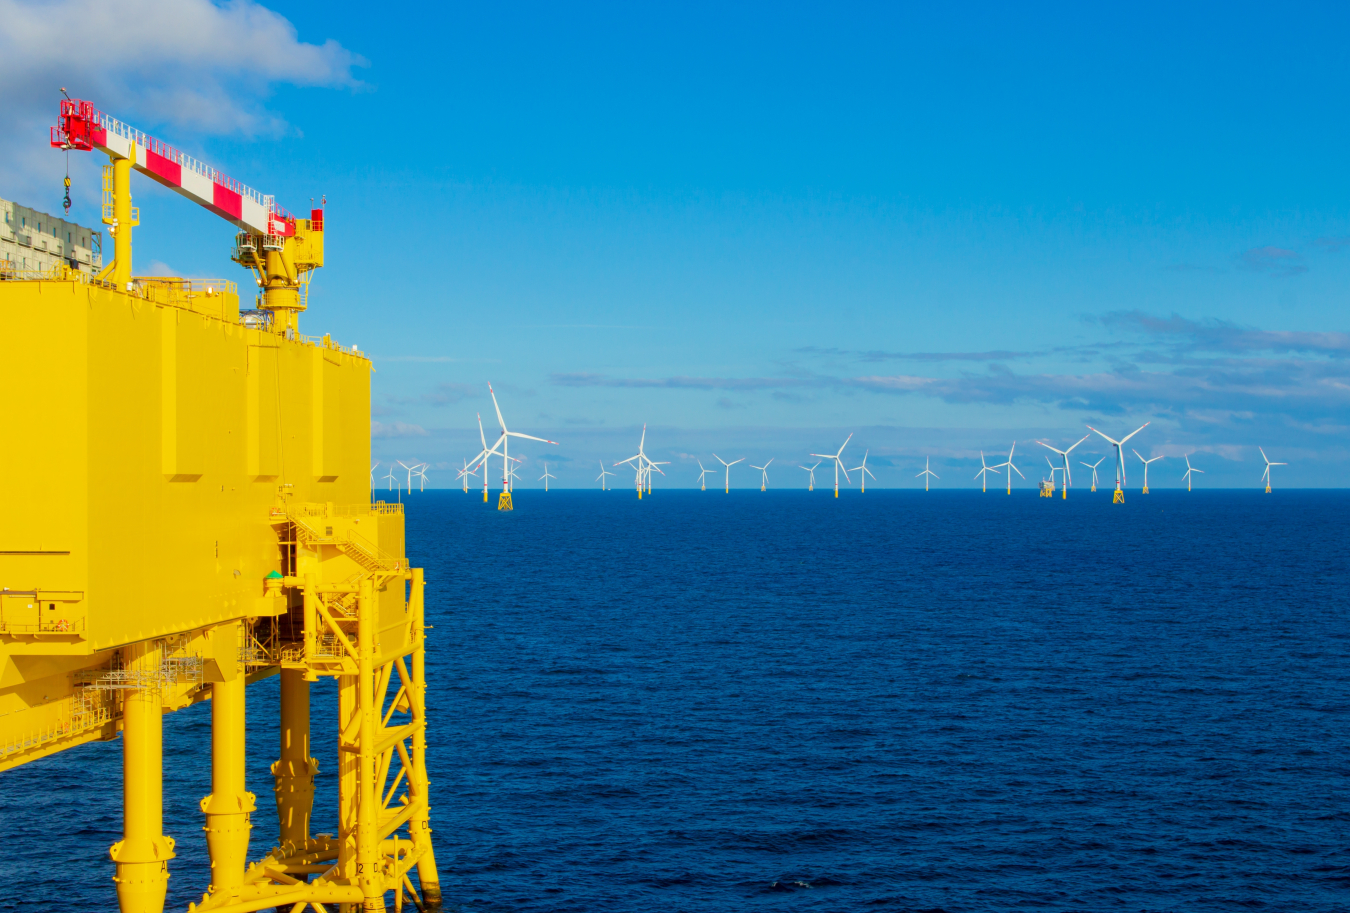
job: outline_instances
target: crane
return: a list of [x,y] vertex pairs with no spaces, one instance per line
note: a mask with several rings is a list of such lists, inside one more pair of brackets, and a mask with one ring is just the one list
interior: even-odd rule
[[102,218],[114,240],[114,258],[97,277],[124,291],[132,290],[132,228],[139,224],[139,209],[131,205],[130,174],[132,168],[232,223],[238,229],[232,259],[254,273],[261,295],[260,307],[269,313],[272,331],[293,336],[298,332],[298,314],[307,308],[307,289],[313,270],[323,265],[324,209],[312,209],[309,220],[297,218],[277,205],[273,196],[261,193],[204,163],[96,108],[92,102],[64,97],[60,103],[58,122],[50,131],[50,146],[67,151],[100,151],[112,160],[104,169]]

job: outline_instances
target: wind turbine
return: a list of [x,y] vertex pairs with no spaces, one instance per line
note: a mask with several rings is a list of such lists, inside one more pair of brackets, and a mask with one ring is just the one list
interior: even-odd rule
[[1007,494],[1011,495],[1011,473],[1015,470],[1022,479],[1026,478],[1015,465],[1012,461],[1013,455],[1015,448],[1015,440],[1010,450],[1008,459],[1003,463],[998,464],[990,468],[995,470],[1001,468],[1007,468]]
[[809,480],[808,491],[814,491],[814,471],[820,464],[819,460],[817,463],[810,467],[799,464],[799,467],[809,472]]
[[842,468],[845,476],[845,479],[851,483],[851,480],[848,475],[848,470],[842,466],[842,453],[852,436],[851,432],[848,437],[835,455],[829,455],[813,453],[809,455],[823,459],[828,459],[834,462],[835,477],[834,484],[834,496],[838,499],[839,486],[838,477]]
[[[1037,443],[1061,455],[1062,459],[1061,475],[1062,479],[1062,497],[1067,499],[1067,489],[1071,483],[1071,475],[1069,453],[1091,435],[1083,437],[1065,450],[1060,450],[1042,441],[1037,440]],[[1095,491],[1095,482],[1092,490]]]
[[642,498],[644,487],[650,493],[650,473],[652,469],[664,475],[663,471],[659,469],[659,465],[667,465],[669,461],[656,462],[651,460],[645,453],[645,440],[646,424],[644,424],[638,453],[626,460],[615,463],[614,466],[633,463],[636,469],[635,478],[639,499]]
[[489,389],[502,433],[500,442],[503,446],[502,454],[503,458],[503,491],[499,499],[498,510],[509,510],[513,509],[511,494],[509,458],[509,438],[514,437],[547,443],[557,446],[557,442],[517,432],[510,431],[505,424],[500,408],[495,398],[495,394],[489,382]]
[[744,460],[744,458],[737,459],[729,463],[723,460],[714,453],[713,456],[721,462],[722,462],[726,470],[725,481],[725,493],[729,494],[729,472],[730,466],[734,465]]
[[985,457],[982,451],[980,451],[982,467],[977,473],[975,477],[981,480],[982,484],[982,493],[987,491],[987,474],[995,472],[996,468],[987,465]]
[[[1056,478],[1055,474],[1062,471],[1059,466],[1057,468],[1047,454],[1046,456],[1047,463],[1050,470],[1050,476],[1047,484],[1046,480],[1042,480],[1042,495],[1048,497],[1053,497],[1053,493],[1056,487]],[[1045,487],[1048,483],[1048,489]]]
[[550,479],[555,479],[556,477],[551,475],[548,471],[547,463],[545,460],[544,465],[544,474],[539,479],[545,481],[545,490],[547,494],[549,489],[548,484]]
[[407,489],[411,494],[411,480],[418,464],[409,465],[404,463],[401,461],[395,461],[407,471]]
[[469,463],[467,468],[471,469],[478,466],[481,461],[483,467],[483,502],[488,503],[488,458],[497,453],[497,446],[501,443],[502,437],[491,448],[487,446],[480,413],[476,413],[477,418],[480,429],[480,440],[483,448],[473,461]]
[[1142,494],[1148,494],[1149,492],[1147,477],[1148,465],[1152,462],[1165,458],[1161,455],[1147,460],[1142,457],[1138,452],[1132,448],[1132,452],[1144,463],[1144,478]]
[[862,475],[860,476],[861,486],[861,493],[865,493],[865,482],[867,476],[871,476],[875,482],[876,478],[866,467],[866,462],[868,454],[871,450],[865,450],[864,457],[859,467],[854,467],[852,471],[857,471],[861,470]]
[[468,494],[468,478],[471,476],[476,476],[476,471],[470,469],[468,461],[464,460],[464,468],[457,474],[462,478],[463,484],[463,491]]
[[426,480],[426,470],[430,464],[424,462],[413,468],[419,479],[419,492],[424,492]]
[[1266,467],[1261,480],[1266,481],[1265,493],[1271,493],[1271,467],[1281,465],[1288,465],[1288,463],[1282,462],[1273,462],[1268,459],[1262,448],[1258,447],[1266,463]]
[[[392,465],[391,465],[388,474],[384,478],[390,481],[387,490],[393,490],[399,485],[399,481],[393,471]],[[398,490],[398,497],[401,502],[401,486]]]
[[1091,491],[1094,492],[1097,490],[1098,478],[1098,467],[1105,458],[1098,459],[1097,463],[1091,464],[1080,461],[1080,464],[1091,469],[1093,474],[1092,473]]
[[1191,475],[1194,473],[1198,473],[1203,474],[1203,471],[1193,468],[1189,463],[1188,455],[1185,455],[1184,458],[1186,462],[1187,470],[1182,479],[1187,483],[1187,488],[1188,492],[1191,491]]
[[370,468],[370,486],[373,491],[373,485],[374,479],[373,475],[374,469],[378,467],[381,463],[377,460]]
[[933,473],[929,467],[929,458],[926,456],[925,466],[925,470],[917,475],[916,473],[916,478],[921,477],[925,477],[925,491],[929,491],[929,481],[928,476],[935,478],[939,478],[936,473]]
[[1123,444],[1148,426],[1151,422],[1147,422],[1117,442],[1091,426],[1086,426],[1092,431],[1100,435],[1115,447],[1116,455],[1116,485],[1112,503],[1124,503],[1124,492],[1122,487],[1125,483],[1125,464],[1123,458]]
[[767,466],[771,464],[774,458],[772,458],[762,466],[754,466],[752,463],[750,468],[760,470],[762,473],[762,479],[761,490],[762,492],[767,490]]
[[700,467],[699,481],[702,491],[706,491],[706,475],[712,473],[713,471],[705,468],[702,466],[701,461],[696,459]]
[[602,491],[607,490],[606,486],[605,477],[608,475],[613,475],[613,473],[608,473],[603,464],[602,459],[599,463],[601,471],[600,475],[597,477],[597,481],[600,481],[602,485]]

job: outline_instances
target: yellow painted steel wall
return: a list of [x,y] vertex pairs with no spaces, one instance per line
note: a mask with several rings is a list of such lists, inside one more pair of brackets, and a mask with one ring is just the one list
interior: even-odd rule
[[[195,309],[73,281],[0,281],[0,388],[4,395],[0,475],[6,496],[0,511],[0,588],[0,666],[0,768],[114,731],[114,723],[80,731],[59,731],[72,711],[73,672],[106,665],[114,648],[136,641],[188,632],[210,647],[209,628],[232,620],[285,612],[283,600],[265,595],[263,579],[271,571],[285,572],[275,517],[305,502],[363,506],[369,501],[369,360],[322,341],[284,337],[240,324],[234,302]],[[403,557],[402,515],[380,544],[382,553]]]

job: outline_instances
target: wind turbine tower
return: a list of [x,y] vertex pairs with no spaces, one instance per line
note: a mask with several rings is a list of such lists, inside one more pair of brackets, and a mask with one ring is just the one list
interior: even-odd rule
[[844,472],[845,479],[851,483],[851,480],[848,475],[848,471],[842,464],[842,453],[845,448],[851,439],[852,435],[851,432],[836,454],[831,455],[812,453],[811,456],[819,458],[823,460],[832,460],[834,464],[835,477],[834,484],[834,497],[838,499],[839,491],[839,474],[841,470]]
[[799,468],[801,468],[809,473],[809,478],[808,491],[814,491],[814,473],[820,464],[819,460],[817,463],[810,467],[799,464]]
[[1007,494],[1011,495],[1011,475],[1015,470],[1022,479],[1026,478],[1015,465],[1013,462],[1013,454],[1015,450],[1015,440],[1010,450],[1008,459],[1005,462],[989,468],[993,469],[1006,468],[1007,472]]
[[[1067,489],[1071,483],[1071,475],[1069,455],[1073,449],[1088,439],[1089,435],[1080,439],[1065,450],[1060,450],[1042,441],[1036,442],[1060,455],[1062,459],[1061,475],[1062,489],[1062,498],[1067,499]],[[1095,491],[1095,476],[1092,490]]]
[[517,432],[510,431],[505,424],[500,408],[495,398],[495,394],[489,382],[489,389],[501,430],[501,437],[499,441],[503,446],[502,454],[503,458],[503,491],[499,497],[498,510],[513,510],[511,491],[511,477],[509,463],[509,439],[513,437],[546,443],[557,446],[557,442]]
[[985,456],[982,451],[980,453],[982,466],[981,470],[977,473],[975,478],[981,479],[982,485],[982,493],[987,492],[987,475],[995,471],[995,467],[987,465]]
[[599,463],[601,471],[600,475],[597,477],[597,481],[600,481],[602,485],[602,491],[607,490],[606,485],[606,475],[613,475],[612,473],[608,473],[603,464],[602,459]]
[[1098,434],[1114,446],[1115,452],[1116,487],[1113,496],[1113,503],[1124,503],[1125,465],[1123,458],[1123,444],[1148,426],[1151,422],[1147,422],[1117,442],[1091,426],[1086,426],[1092,431]]
[[547,463],[545,460],[544,465],[544,473],[539,479],[545,481],[545,491],[548,492],[549,488],[549,479],[555,479],[556,477],[551,475],[548,471]]
[[706,475],[712,473],[712,471],[703,467],[700,460],[696,460],[696,461],[700,467],[699,482],[702,491],[706,491]]
[[1184,458],[1186,462],[1187,470],[1182,479],[1186,482],[1188,492],[1191,491],[1191,477],[1193,473],[1198,473],[1203,474],[1203,471],[1193,468],[1189,463],[1189,458],[1186,454]]
[[1098,468],[1100,464],[1105,458],[1103,457],[1093,464],[1089,464],[1080,460],[1080,464],[1092,470],[1091,492],[1096,492],[1098,483]]
[[725,493],[729,494],[729,471],[730,467],[744,460],[746,458],[741,458],[730,462],[730,463],[722,459],[714,453],[714,457],[723,463],[726,470],[725,479]]
[[862,460],[859,467],[854,467],[852,471],[861,471],[860,482],[861,480],[861,493],[865,493],[865,484],[867,476],[871,476],[875,482],[876,478],[867,468],[866,463],[870,450],[865,450],[864,458]]
[[1266,465],[1262,478],[1265,483],[1265,493],[1271,493],[1271,467],[1278,466],[1289,465],[1284,462],[1273,462],[1268,459],[1262,448],[1258,447],[1265,461]]
[[767,491],[767,466],[771,464],[774,458],[772,458],[762,466],[755,466],[751,463],[751,468],[760,470],[762,474],[761,492]]
[[929,475],[933,478],[940,478],[937,474],[931,471],[929,467],[929,458],[926,456],[925,465],[925,470],[918,474],[917,473],[915,478],[924,477],[925,485],[925,492],[929,491]]
[[658,462],[650,460],[645,453],[645,438],[646,424],[644,424],[638,453],[631,457],[614,465],[634,464],[635,468],[635,480],[639,498],[642,499],[644,488],[650,494],[651,476],[651,470],[654,469],[664,475],[663,471],[659,469],[659,465],[666,465],[670,461],[662,461]]
[[1151,462],[1159,460],[1164,457],[1160,455],[1151,459],[1144,459],[1137,450],[1132,450],[1144,465],[1144,476],[1142,494],[1149,494],[1148,479],[1148,466]]

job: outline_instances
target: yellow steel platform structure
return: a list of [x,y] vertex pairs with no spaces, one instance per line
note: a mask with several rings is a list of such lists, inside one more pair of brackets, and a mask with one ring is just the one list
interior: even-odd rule
[[[361,352],[297,333],[309,272],[323,264],[323,211],[285,223],[287,234],[239,232],[233,259],[255,272],[261,310],[241,318],[234,284],[132,276],[130,170],[144,170],[144,134],[118,146],[110,138],[117,122],[105,116],[92,147],[110,154],[103,215],[115,238],[115,259],[97,279],[62,269],[42,276],[0,270],[0,328],[8,347],[0,366],[8,427],[28,441],[0,448],[0,469],[10,496],[0,516],[0,771],[91,741],[123,739],[124,837],[110,848],[122,913],[161,913],[176,847],[162,826],[163,715],[211,700],[212,792],[200,801],[212,875],[197,911],[380,911],[410,903],[425,911],[442,906],[430,830],[426,746],[423,572],[407,565],[402,505],[369,502],[370,362]],[[279,673],[281,742],[273,773],[278,823],[268,851],[248,862],[255,798],[245,784],[245,686]],[[309,686],[325,675],[339,682],[339,773],[338,833],[310,833],[316,763],[310,753]]]

